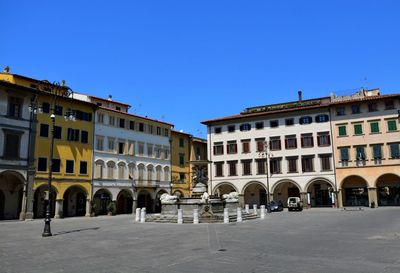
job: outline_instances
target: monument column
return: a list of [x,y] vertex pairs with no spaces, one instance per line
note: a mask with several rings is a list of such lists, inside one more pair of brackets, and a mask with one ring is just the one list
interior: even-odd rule
[[54,218],[62,218],[63,216],[63,199],[57,199],[55,203],[55,214]]

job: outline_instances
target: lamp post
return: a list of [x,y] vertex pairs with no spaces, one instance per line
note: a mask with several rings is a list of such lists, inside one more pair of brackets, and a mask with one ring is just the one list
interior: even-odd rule
[[269,145],[267,141],[264,141],[263,150],[259,152],[259,156],[263,158],[265,158],[266,173],[267,191],[266,199],[267,203],[267,213],[270,213],[271,211],[269,204],[270,204],[270,198],[269,193],[270,195],[269,178],[269,159],[271,155],[269,152]]

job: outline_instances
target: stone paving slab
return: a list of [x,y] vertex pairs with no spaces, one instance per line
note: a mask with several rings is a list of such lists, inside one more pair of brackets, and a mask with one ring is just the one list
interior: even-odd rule
[[373,273],[400,272],[398,253],[400,253],[400,208],[379,208],[372,209],[345,211],[337,209],[312,209],[301,212],[281,212],[268,214],[265,219],[258,219],[241,223],[185,225],[149,223],[134,223],[132,215],[58,219],[51,221],[54,237],[42,238],[43,220],[20,222],[16,221],[0,222],[0,272],[105,272],[289,272],[369,272]]

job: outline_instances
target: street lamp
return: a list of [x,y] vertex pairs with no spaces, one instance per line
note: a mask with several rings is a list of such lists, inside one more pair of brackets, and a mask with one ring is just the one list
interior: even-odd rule
[[263,146],[263,150],[259,152],[259,156],[262,158],[265,158],[266,167],[266,171],[267,189],[267,193],[266,197],[267,205],[267,212],[269,213],[271,212],[269,204],[270,204],[270,200],[269,202],[270,197],[269,194],[270,194],[269,179],[269,160],[271,155],[269,152],[269,145],[268,141],[264,141]]

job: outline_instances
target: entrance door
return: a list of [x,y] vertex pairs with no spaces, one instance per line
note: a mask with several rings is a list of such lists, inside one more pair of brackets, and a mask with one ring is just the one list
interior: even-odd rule
[[300,193],[298,188],[296,187],[292,187],[294,188],[288,188],[288,197],[300,197]]
[[78,192],[76,198],[76,215],[79,216],[84,216],[86,212],[86,197],[84,193],[80,192]]
[[260,205],[266,205],[267,201],[266,194],[266,190],[262,189],[259,191],[259,195]]

